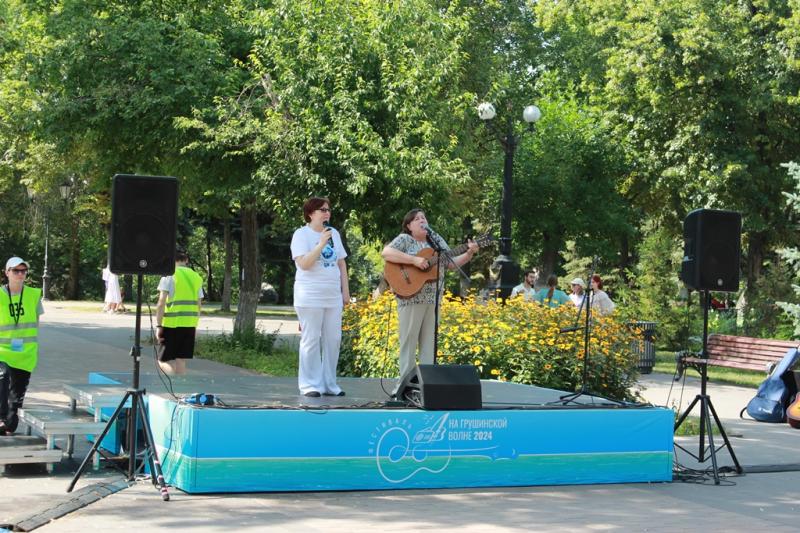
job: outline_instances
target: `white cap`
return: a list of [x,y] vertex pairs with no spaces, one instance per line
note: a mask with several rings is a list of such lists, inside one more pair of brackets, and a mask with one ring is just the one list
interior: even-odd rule
[[17,267],[21,264],[23,264],[28,268],[30,268],[29,264],[21,258],[19,257],[12,257],[7,261],[6,266],[6,270]]
[[578,277],[576,278],[575,278],[569,283],[572,285],[579,285],[583,288],[586,288],[585,282],[580,278]]

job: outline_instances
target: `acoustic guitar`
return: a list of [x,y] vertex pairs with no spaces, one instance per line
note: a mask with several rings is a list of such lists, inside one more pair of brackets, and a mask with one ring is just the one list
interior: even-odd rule
[[789,406],[786,411],[786,419],[788,424],[793,428],[800,429],[800,392],[798,392],[793,402]]
[[[437,269],[433,267],[438,259],[438,254],[431,248],[425,248],[419,251],[416,255],[427,259],[426,268],[420,269],[413,265],[386,262],[383,275],[396,296],[403,298],[410,298],[417,294],[426,282],[436,280],[437,274]],[[464,253],[469,248],[466,243],[444,252],[450,257],[455,257]],[[488,234],[474,239],[480,248],[495,240]]]

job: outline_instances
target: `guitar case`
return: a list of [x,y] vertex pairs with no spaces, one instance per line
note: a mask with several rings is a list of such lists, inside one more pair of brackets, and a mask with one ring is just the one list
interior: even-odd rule
[[783,422],[786,418],[786,409],[792,397],[798,392],[796,387],[791,369],[800,358],[800,351],[796,348],[792,348],[786,354],[766,380],[759,386],[756,396],[749,401],[747,405],[739,414],[742,419],[745,410],[750,417],[758,421],[769,422]]

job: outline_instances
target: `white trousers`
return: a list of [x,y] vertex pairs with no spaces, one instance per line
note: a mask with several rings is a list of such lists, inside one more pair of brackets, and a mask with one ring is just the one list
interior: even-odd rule
[[337,395],[341,390],[336,381],[336,374],[342,334],[342,306],[321,308],[303,307],[295,307],[301,328],[301,335],[299,349],[299,362],[298,383],[299,389],[302,394],[312,391]]
[[416,363],[417,349],[419,349],[419,364],[434,364],[435,308],[435,304],[412,304],[398,307],[399,342],[400,346],[399,358],[400,374],[401,379]]

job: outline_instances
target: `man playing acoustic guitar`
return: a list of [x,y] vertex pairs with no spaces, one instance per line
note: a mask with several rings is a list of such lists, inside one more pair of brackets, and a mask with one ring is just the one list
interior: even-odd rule
[[[420,364],[434,364],[434,354],[436,283],[435,269],[437,260],[440,262],[439,275],[440,298],[443,290],[444,267],[455,269],[454,265],[447,260],[438,256],[429,261],[430,253],[419,255],[423,250],[431,247],[427,240],[429,235],[444,252],[449,250],[447,243],[437,235],[429,232],[425,213],[420,209],[413,209],[406,214],[401,225],[402,232],[385,247],[381,254],[385,262],[403,266],[410,265],[408,270],[433,271],[433,279],[424,282],[418,292],[402,297],[396,289],[399,327],[399,358],[401,379],[416,363],[417,350]],[[452,258],[454,263],[459,267],[471,260],[478,248],[478,244],[470,240],[465,252]]]

